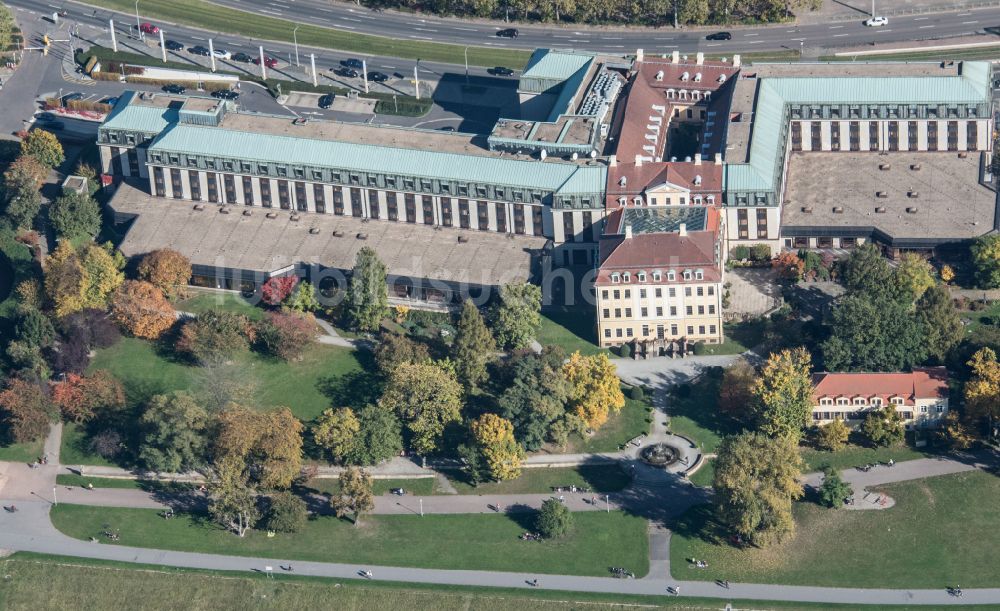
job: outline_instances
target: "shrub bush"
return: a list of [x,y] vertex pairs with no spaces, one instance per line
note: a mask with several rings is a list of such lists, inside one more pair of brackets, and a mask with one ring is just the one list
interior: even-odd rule
[[640,401],[644,399],[645,395],[642,386],[633,386],[629,392],[629,398],[633,400]]
[[745,246],[736,246],[731,249],[730,254],[730,258],[738,260],[745,260],[750,258],[750,251],[749,247]]
[[767,261],[771,259],[771,249],[769,245],[765,244],[756,244],[751,247],[750,252],[750,258],[754,261]]
[[618,350],[619,356],[623,358],[631,358],[631,349],[629,344],[622,344]]

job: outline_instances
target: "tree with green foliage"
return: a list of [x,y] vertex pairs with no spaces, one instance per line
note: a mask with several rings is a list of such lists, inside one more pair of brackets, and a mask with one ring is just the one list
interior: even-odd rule
[[846,482],[842,480],[838,472],[829,466],[823,468],[824,477],[823,482],[819,489],[819,496],[822,503],[828,507],[838,509],[843,507],[854,492],[852,487]]
[[709,4],[708,0],[683,0],[678,8],[677,20],[681,23],[695,25],[700,25],[704,24],[708,21],[710,14]]
[[909,303],[885,297],[871,297],[860,294],[850,294],[841,299],[833,309],[830,325],[831,335],[822,345],[825,367],[832,371],[899,371],[908,369],[923,362],[926,357],[928,348],[925,341],[923,326],[912,311]]
[[986,420],[992,429],[992,423],[1000,418],[1000,363],[994,350],[987,346],[978,350],[967,363],[971,370],[969,379],[965,385],[964,392],[966,415],[971,421]]
[[355,467],[348,467],[339,475],[339,493],[330,499],[331,506],[335,511],[337,516],[342,518],[348,515],[353,515],[353,522],[355,526],[359,526],[362,515],[371,511],[374,507],[374,495],[371,475],[362,469]]
[[823,425],[818,428],[816,439],[817,446],[823,450],[834,452],[838,451],[844,448],[849,438],[850,430],[841,418],[836,418],[830,423]]
[[178,391],[167,395],[154,395],[148,402],[139,420],[142,433],[138,454],[140,462],[151,471],[170,473],[180,473],[200,467],[205,463],[208,440],[209,414],[189,393]]
[[811,358],[805,347],[795,348],[771,354],[753,388],[758,426],[759,430],[766,435],[790,439],[797,443],[801,436],[803,429],[808,425],[812,407],[812,384],[810,372]]
[[320,304],[316,296],[315,286],[308,282],[304,281],[298,283],[289,296],[287,297],[282,305],[286,308],[298,313],[313,312],[320,308]]
[[895,295],[896,289],[893,271],[879,248],[871,243],[866,243],[851,251],[850,255],[842,262],[841,280],[848,292],[854,294],[861,294],[871,298]]
[[492,330],[497,343],[501,347],[508,350],[518,350],[528,347],[537,334],[541,324],[541,290],[538,286],[527,283],[504,284],[500,290],[499,299],[495,302],[491,315]]
[[972,259],[975,269],[975,275],[977,283],[980,288],[1000,288],[1000,234],[986,234],[976,239],[971,248]]
[[18,340],[39,348],[51,346],[55,338],[55,330],[50,319],[37,309],[33,307],[20,307],[15,314],[14,325],[14,337]]
[[492,479],[496,481],[515,479],[521,475],[521,464],[524,458],[524,448],[515,440],[513,426],[510,421],[490,413],[485,413],[471,423],[471,432],[474,440],[483,456],[485,464]]
[[488,472],[483,455],[475,443],[466,443],[458,446],[456,453],[463,466],[461,470],[465,473],[465,478],[468,484],[475,487],[487,479]]
[[879,409],[869,412],[861,425],[861,431],[874,445],[888,447],[902,444],[905,437],[905,430],[903,418],[894,405],[888,404]]
[[749,423],[755,418],[754,401],[754,387],[757,380],[757,370],[745,359],[740,359],[725,369],[719,391],[718,409],[722,412],[735,420],[745,423]]
[[254,325],[246,315],[220,310],[209,310],[184,323],[174,347],[181,353],[185,353],[201,364],[221,364],[232,360],[235,355],[249,349],[251,337],[255,335]]
[[21,155],[30,155],[49,168],[57,168],[65,159],[63,149],[56,136],[50,132],[40,129],[32,129],[21,142]]
[[361,465],[375,465],[399,455],[403,448],[402,424],[398,416],[390,409],[377,404],[367,405],[359,410],[357,414],[359,429],[354,442],[346,454],[344,460],[346,464]]
[[317,446],[325,450],[334,462],[341,463],[352,451],[360,433],[360,422],[352,409],[348,408],[328,409],[324,411],[313,426],[312,431],[313,438]]
[[49,220],[58,237],[64,239],[92,238],[97,235],[101,227],[101,212],[98,203],[88,194],[69,191],[57,198],[49,208]]
[[218,524],[242,537],[260,520],[259,497],[255,484],[250,481],[249,476],[238,461],[223,460],[216,463],[211,473],[209,491],[210,495],[209,514]]
[[454,375],[435,363],[419,364],[409,364],[403,363],[391,375],[379,404],[395,412],[405,424],[410,436],[410,445],[415,452],[421,455],[431,454],[441,449],[441,443],[445,429],[449,424],[461,421],[462,389]]
[[362,331],[372,332],[378,330],[382,320],[388,315],[387,274],[386,267],[372,248],[366,246],[361,248],[358,252],[347,292],[347,318],[352,328]]
[[535,529],[544,537],[548,539],[556,539],[564,537],[573,529],[573,516],[565,504],[557,499],[551,498],[544,501],[536,516]]
[[553,437],[553,427],[566,413],[567,405],[572,388],[569,382],[561,372],[561,363],[552,363],[542,355],[529,354],[513,360],[508,366],[512,371],[511,380],[504,384],[504,391],[497,400],[499,415],[513,423],[515,437],[529,451],[538,451],[546,440],[557,441]]
[[374,354],[376,367],[381,375],[387,379],[402,363],[413,364],[420,364],[432,361],[426,344],[414,340],[404,335],[392,332],[383,332],[378,343],[373,350]]
[[916,253],[909,252],[902,255],[894,273],[897,286],[909,298],[911,302],[919,300],[925,292],[936,284],[934,268],[929,263],[926,258]]
[[471,300],[467,299],[463,305],[456,332],[453,348],[453,355],[456,365],[459,380],[467,391],[471,391],[487,379],[487,364],[495,359],[496,345],[479,310]]
[[21,156],[11,164],[3,174],[3,187],[4,217],[13,229],[31,228],[41,208],[41,196],[39,190],[43,181],[48,175],[49,169],[32,156]]
[[264,516],[263,523],[264,528],[269,531],[283,533],[294,533],[304,529],[308,519],[308,509],[305,501],[290,492],[277,492],[267,496],[267,509]]
[[86,243],[76,249],[70,241],[61,241],[46,261],[45,272],[45,287],[48,298],[53,303],[56,315],[62,317],[77,311],[90,308],[102,310],[107,308],[114,294],[124,282],[124,258],[108,243],[101,245]]
[[718,517],[728,530],[759,546],[782,540],[793,533],[795,524],[792,514],[792,501],[804,495],[800,480],[802,461],[795,442],[792,438],[772,437],[760,432],[746,432],[723,439],[718,448],[713,483]]
[[942,285],[934,285],[926,290],[917,302],[916,307],[915,317],[923,332],[925,348],[928,356],[933,358],[942,363],[953,348],[957,346],[964,336],[964,327],[947,288]]
[[223,409],[216,417],[216,424],[212,441],[212,453],[216,470],[228,472],[231,467],[241,474],[248,486],[259,486],[265,489],[287,489],[300,472],[302,461],[302,424],[286,407],[264,412],[232,404]]

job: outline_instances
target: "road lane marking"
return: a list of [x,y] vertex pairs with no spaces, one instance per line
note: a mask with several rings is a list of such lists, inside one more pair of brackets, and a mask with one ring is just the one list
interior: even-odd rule
[[265,9],[263,8],[259,8],[258,10],[263,13],[265,13],[277,15],[281,15],[281,11]]
[[847,33],[843,34],[836,34],[832,36],[834,37],[845,37],[851,35],[850,34],[845,34]]
[[928,17],[917,17],[919,18],[914,18],[914,21],[928,20],[930,18]]
[[752,37],[759,36],[759,33],[748,33],[744,35],[747,37]]
[[934,25],[925,25],[923,26],[919,26],[918,29],[925,29],[937,27]]
[[962,22],[961,21],[962,25],[966,25],[975,24],[979,22],[978,20],[974,20],[972,21],[966,21]]
[[834,26],[829,26],[829,29],[841,29],[846,26],[841,25],[838,25]]
[[352,18],[346,17],[342,17],[340,18],[346,21],[356,22],[360,23],[362,21],[359,19]]

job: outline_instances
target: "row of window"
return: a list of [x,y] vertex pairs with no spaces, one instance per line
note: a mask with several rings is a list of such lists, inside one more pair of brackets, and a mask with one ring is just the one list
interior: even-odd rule
[[[797,249],[806,248],[810,248],[810,238],[806,237],[795,237],[790,240],[786,240],[786,244]],[[834,248],[834,237],[816,237],[816,248]],[[854,249],[857,245],[857,238],[851,237],[841,237],[839,247],[845,249]]]
[[[692,198],[692,204],[697,205],[702,205],[707,202],[708,205],[715,205],[715,195],[708,195],[703,199],[702,195],[694,195]],[[633,198],[633,204],[636,206],[645,206],[645,201],[641,195],[638,195]],[[626,206],[629,200],[626,196],[620,196],[618,200],[619,205]],[[659,205],[659,200],[654,196],[649,197],[649,205],[654,206]],[[687,205],[687,200],[686,196],[680,196],[678,205],[682,206]],[[664,205],[673,205],[673,201],[668,195],[664,201]]]
[[936,118],[960,118],[967,117],[974,118],[980,115],[979,108],[975,105],[949,107],[923,104],[897,105],[807,105],[798,105],[794,104],[789,106],[791,119],[839,119],[843,118],[860,119],[887,119],[908,118],[913,119]]
[[[767,209],[759,207],[756,211],[756,217],[757,239],[767,239],[768,235],[767,213]],[[745,209],[738,209],[737,212],[739,239],[749,239],[748,222],[748,211]]]
[[[716,307],[713,303],[708,305],[685,306],[685,312],[687,316],[693,316],[696,310],[698,315],[705,315],[707,310],[707,315],[714,315],[716,312]],[[655,309],[656,317],[664,317],[664,308],[658,305]],[[628,307],[624,309],[624,318],[628,319],[632,319],[632,308]],[[607,319],[611,318],[611,308],[602,309],[603,318]],[[614,318],[622,318],[622,308],[613,308]],[[648,317],[648,307],[640,307],[640,317],[644,318]],[[677,306],[669,306],[669,316],[677,316]]]
[[[706,335],[706,329],[708,335],[715,335],[717,332],[717,326],[713,324],[711,325],[700,325],[696,326],[692,325],[687,326],[687,336],[701,335],[702,336]],[[630,327],[623,330],[620,328],[614,330],[614,337],[619,338],[625,337],[630,338],[634,337],[633,329]],[[666,338],[666,328],[663,324],[656,327],[656,338],[661,340]],[[652,334],[652,329],[647,325],[643,325],[641,331],[641,338],[649,338]],[[670,337],[677,337],[679,329],[678,325],[670,325]],[[604,331],[604,336],[607,340],[612,338],[612,330],[607,328]]]
[[[612,283],[630,283],[632,279],[631,272],[612,272],[611,277]],[[696,270],[684,270],[682,276],[684,280],[689,281],[693,279],[700,280],[704,280],[704,272],[701,268]],[[640,271],[635,276],[636,281],[640,283],[646,282],[649,277],[645,271]],[[668,270],[665,275],[668,282],[676,281],[677,276],[675,270]],[[661,282],[663,279],[663,273],[659,271],[654,271],[651,275],[653,282]]]
[[[857,411],[812,411],[812,417],[813,421],[840,419],[847,420],[862,420],[871,412],[859,410]],[[913,412],[908,410],[899,412],[903,420],[913,420]],[[944,405],[933,406],[933,413],[940,414],[944,413],[945,409]],[[931,409],[927,406],[921,406],[919,410],[921,414],[926,414],[931,413]]]
[[[688,286],[684,287],[684,296],[689,297],[696,295],[700,297],[706,295],[711,296],[715,295],[715,285],[708,285],[707,287],[703,286],[692,287]],[[602,289],[601,294],[602,299],[607,300],[611,295],[615,300],[623,298],[631,299],[631,289],[615,289],[610,291],[607,289]],[[663,297],[663,287],[655,287],[652,292],[657,299]],[[645,288],[639,288],[639,298],[644,299],[648,297],[648,290]],[[669,297],[676,297],[676,287],[667,287],[667,293]]]
[[[467,229],[471,227],[471,213],[476,210],[479,230],[488,230],[490,203],[440,197],[440,216],[436,219],[433,197],[403,193],[403,217],[407,223],[417,223],[417,200],[419,196],[424,224],[454,227],[454,206],[457,202],[459,227]],[[346,188],[349,202],[345,202],[345,190],[340,187],[332,187],[332,212],[336,215],[345,216],[345,203],[349,203],[351,216],[362,218],[366,216],[362,190],[358,188]],[[236,189],[236,175],[221,174],[224,187],[224,203],[255,206],[253,179],[248,176],[241,176],[243,202],[239,201]],[[220,173],[206,173],[207,194],[202,193],[198,170],[187,170],[191,199],[198,202],[206,198],[210,203],[220,203],[218,185]],[[540,206],[514,205],[512,217],[513,232],[520,235],[526,232],[526,208],[530,208],[533,235],[543,235],[542,210]],[[290,210],[293,206],[288,180],[277,180],[277,204],[281,209]],[[294,209],[301,211],[308,211],[307,183],[296,181],[294,185]],[[400,221],[399,197],[396,192],[386,191],[387,220]],[[329,212],[323,184],[312,183],[315,213]],[[497,232],[505,233],[509,232],[506,205],[502,203],[493,203]],[[259,180],[260,204],[267,209],[275,206],[270,179]],[[183,190],[181,169],[169,169],[173,199],[183,199]],[[164,168],[153,166],[154,191],[158,197],[166,197]],[[369,189],[369,218],[379,219],[378,191]]]
[[[851,400],[842,397],[837,399],[825,398],[821,398],[819,402],[821,406],[834,405],[834,403],[839,406],[849,405],[862,406],[870,405],[876,407],[880,407],[883,403],[881,397],[874,397],[870,399],[866,399],[861,397],[856,397]],[[906,401],[900,397],[892,397],[888,402],[893,405],[903,405]]]
[[[860,124],[856,122],[849,122],[849,144],[845,147],[841,140],[841,130],[835,126],[830,131],[830,146],[832,150],[840,150],[861,151]],[[900,151],[900,121],[888,122],[888,137],[887,148],[891,151]],[[973,121],[966,124],[966,146],[968,150],[978,150],[978,123]],[[927,121],[926,148],[930,150],[938,150],[938,129],[936,121]],[[947,128],[947,150],[956,152],[959,148],[958,131],[958,124],[950,121]],[[802,151],[802,126],[797,122],[791,125],[792,151]],[[877,149],[879,141],[879,123],[871,122],[868,127],[869,139],[868,150]],[[915,124],[907,130],[907,150],[919,150],[919,136]],[[813,122],[810,127],[810,136],[813,150],[818,149],[821,141],[821,124]]]

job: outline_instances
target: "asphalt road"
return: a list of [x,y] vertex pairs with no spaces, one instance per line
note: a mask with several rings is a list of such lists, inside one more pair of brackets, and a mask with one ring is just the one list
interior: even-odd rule
[[346,3],[326,0],[211,0],[215,3],[273,17],[387,37],[502,48],[532,49],[542,47],[575,48],[623,53],[643,48],[648,52],[667,52],[677,49],[683,52],[703,51],[732,53],[794,48],[826,48],[877,42],[901,41],[948,37],[974,33],[986,27],[1000,25],[1000,8],[971,9],[930,14],[890,17],[888,26],[868,29],[862,23],[866,17],[859,13],[857,20],[795,26],[784,24],[766,27],[729,28],[733,35],[732,41],[709,41],[704,38],[711,30],[676,30],[670,27],[618,29],[553,27],[513,24],[520,32],[516,39],[498,38],[495,31],[510,26],[457,19],[441,19],[388,11],[378,12]]

